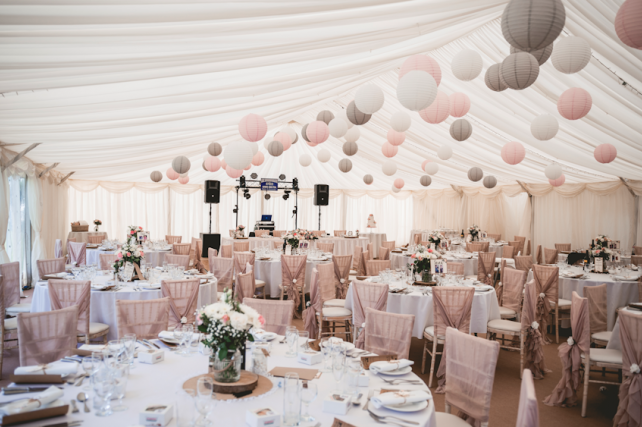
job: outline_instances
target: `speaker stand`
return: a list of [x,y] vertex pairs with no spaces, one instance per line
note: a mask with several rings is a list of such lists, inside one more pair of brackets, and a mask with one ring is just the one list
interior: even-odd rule
[[321,229],[321,206],[319,206],[319,213],[318,228],[319,232]]

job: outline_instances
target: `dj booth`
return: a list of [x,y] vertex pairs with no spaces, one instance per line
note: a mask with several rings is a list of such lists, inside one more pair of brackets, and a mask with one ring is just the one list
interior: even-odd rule
[[267,230],[274,231],[275,227],[274,225],[274,221],[272,221],[272,215],[261,215],[261,220],[256,222],[255,227],[255,229],[262,230]]

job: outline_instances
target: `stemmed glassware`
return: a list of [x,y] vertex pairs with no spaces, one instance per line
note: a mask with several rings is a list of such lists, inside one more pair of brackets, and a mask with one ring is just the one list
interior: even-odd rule
[[214,403],[213,382],[211,378],[204,376],[206,377],[201,377],[197,380],[196,393],[195,400],[196,398],[196,407],[200,415],[199,419],[195,423],[196,426],[205,427],[210,425],[210,421],[207,419],[208,413],[212,410]]
[[301,393],[301,400],[304,405],[304,409],[303,414],[301,417],[301,421],[313,422],[316,419],[309,414],[309,405],[314,401],[317,396],[318,392],[317,384],[311,381],[303,382]]
[[136,334],[126,334],[121,340],[127,359],[127,363],[129,364],[130,368],[134,368],[134,357],[136,345]]
[[[191,346],[192,337],[194,332],[193,325],[189,324],[182,325],[182,330],[179,347],[177,354],[185,355],[189,355],[190,351],[189,346]],[[181,328],[179,325],[175,330]]]
[[334,347],[332,351],[332,370],[334,378],[337,383],[337,387],[342,391],[340,386],[345,372],[345,364],[346,356],[344,351],[339,347]]

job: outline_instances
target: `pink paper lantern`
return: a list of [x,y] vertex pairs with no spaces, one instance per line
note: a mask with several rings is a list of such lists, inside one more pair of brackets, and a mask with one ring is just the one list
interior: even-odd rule
[[614,24],[616,33],[619,39],[627,46],[637,49],[642,49],[642,1],[636,0],[626,0],[619,9],[616,15]]
[[307,146],[308,145],[311,147],[316,147],[318,144],[317,143],[307,142]]
[[430,74],[434,79],[438,87],[441,80],[441,70],[439,65],[436,60],[429,56],[418,54],[410,57],[405,60],[401,67],[399,74],[400,80],[407,72],[415,70],[424,71]]
[[236,178],[240,177],[243,173],[243,170],[237,170],[227,166],[226,168],[226,172],[228,176],[232,178]]
[[250,170],[252,166],[252,164],[249,165],[245,168],[243,169],[246,171]]
[[515,165],[520,163],[525,157],[525,149],[523,145],[519,142],[511,141],[503,146],[501,152],[501,157],[507,164],[511,165]]
[[291,147],[292,143],[290,136],[287,133],[283,132],[279,132],[274,136],[273,140],[276,140],[281,142],[283,146],[283,151],[286,151]]
[[423,161],[421,165],[421,171],[423,172],[425,171],[425,167],[430,161],[426,159],[426,160]]
[[394,146],[398,146],[402,144],[405,140],[405,132],[398,132],[393,129],[390,129],[387,134],[387,140],[390,144]]
[[310,142],[315,144],[319,144],[324,142],[328,139],[329,135],[329,129],[326,123],[322,121],[314,121],[308,125],[306,131],[306,135]]
[[554,187],[558,187],[565,183],[565,177],[563,173],[560,177],[555,180],[553,180],[549,179],[549,183]]
[[224,159],[219,160],[221,161],[221,168],[224,170],[228,169],[227,168],[227,164]]
[[403,188],[405,184],[403,179],[399,178],[397,178],[394,182],[394,187],[398,189],[402,189]]
[[437,124],[443,122],[449,116],[450,110],[450,101],[448,95],[439,91],[438,90],[437,96],[431,105],[424,109],[419,112],[422,119],[427,122],[433,124]]
[[594,152],[594,156],[597,161],[604,164],[612,162],[616,158],[617,154],[617,149],[613,145],[608,143],[603,144],[599,145],[595,148]]
[[454,117],[462,117],[468,113],[470,109],[471,103],[470,99],[466,94],[462,93],[455,93],[449,96],[450,106],[450,115]]
[[214,172],[218,171],[221,167],[221,161],[217,158],[219,157],[211,156],[206,156],[205,160],[204,161],[204,167],[210,172]]
[[264,118],[256,114],[249,114],[243,117],[239,123],[239,132],[242,137],[246,140],[251,142],[255,142],[259,141],[265,137],[268,128],[267,123]]
[[383,155],[389,158],[391,158],[395,156],[398,152],[398,147],[390,144],[389,142],[385,142],[382,147],[382,151]]
[[264,155],[262,152],[258,152],[253,156],[252,161],[252,165],[257,166],[259,166],[263,164],[264,160]]
[[175,171],[174,171],[172,167],[169,167],[166,172],[166,176],[171,180],[175,180],[179,178],[180,175]]
[[184,176],[186,177],[179,177],[178,180],[179,183],[184,185],[185,184],[189,183],[189,176]]
[[587,115],[591,108],[592,104],[592,99],[590,95],[586,90],[579,88],[570,88],[563,93],[558,100],[557,107],[558,105],[558,111],[561,116],[569,120],[577,120]]

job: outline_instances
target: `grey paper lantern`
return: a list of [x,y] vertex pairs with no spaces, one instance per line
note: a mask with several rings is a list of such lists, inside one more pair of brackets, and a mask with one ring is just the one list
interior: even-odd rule
[[217,156],[221,154],[223,150],[222,146],[218,143],[216,142],[212,142],[214,143],[210,143],[207,150],[209,154],[213,156]]
[[298,140],[298,134],[295,133],[295,137],[292,141],[292,145],[296,144]]
[[472,125],[465,119],[458,119],[453,122],[450,127],[450,133],[453,138],[458,141],[464,141],[469,138],[472,134]]
[[495,187],[497,184],[497,179],[493,176],[485,176],[483,180],[483,184],[485,187],[490,189]]
[[191,166],[191,164],[188,158],[184,156],[177,156],[172,162],[172,169],[179,174],[183,174],[188,172]]
[[421,185],[426,187],[431,185],[431,177],[427,175],[424,175],[420,177],[420,183]]
[[205,161],[203,161],[202,166],[204,170],[204,171],[208,172],[208,171],[205,165]]
[[500,76],[503,82],[510,88],[516,90],[522,90],[532,85],[536,80],[539,74],[539,65],[535,57],[529,53],[525,52],[518,52],[508,56],[502,63],[500,70]]
[[318,113],[317,117],[317,121],[322,121],[326,123],[327,126],[334,118],[334,114],[328,110],[325,110]]
[[158,171],[153,171],[150,175],[150,179],[154,182],[158,182],[162,180],[162,173]]
[[271,141],[268,146],[268,153],[273,156],[276,157],[280,156],[283,153],[284,149],[282,143],[279,141]]
[[589,63],[592,52],[589,44],[585,39],[578,37],[566,37],[560,39],[555,45],[555,49],[551,58],[553,66],[559,71],[566,74],[570,74],[578,72],[584,68]]
[[[538,62],[538,64],[541,66],[548,60],[551,55],[553,51],[553,44],[550,45],[542,49],[532,51],[528,52],[535,57]],[[512,46],[511,45],[510,50],[511,54],[523,51]]]
[[345,173],[349,172],[352,168],[352,162],[348,159],[341,159],[338,166],[340,171],[344,173]]
[[528,52],[543,49],[552,44],[564,28],[566,15],[564,6],[561,0],[511,0],[504,9],[501,21],[502,32],[504,37],[512,47]]
[[476,182],[482,179],[483,177],[483,172],[481,168],[477,167],[472,167],[468,172],[468,177],[471,181]]
[[351,156],[355,155],[358,151],[358,146],[356,142],[345,142],[342,147],[343,151],[347,156]]
[[372,176],[373,175],[367,174],[363,177],[363,180],[365,184],[370,185],[372,184],[374,180]]
[[507,85],[503,81],[500,75],[501,71],[501,64],[494,64],[488,68],[485,75],[485,83],[488,88],[496,92],[500,92],[507,89]]
[[368,122],[371,118],[371,114],[366,114],[362,112],[357,109],[354,100],[348,104],[346,110],[346,114],[349,121],[355,125],[362,125]]
[[301,134],[305,141],[310,142],[306,135],[306,131],[308,126],[308,124],[306,124],[302,127]]

